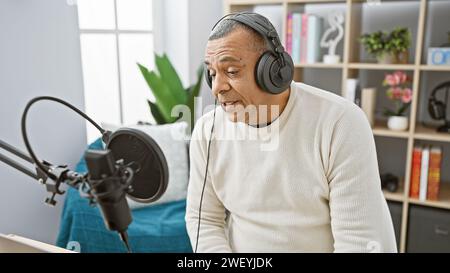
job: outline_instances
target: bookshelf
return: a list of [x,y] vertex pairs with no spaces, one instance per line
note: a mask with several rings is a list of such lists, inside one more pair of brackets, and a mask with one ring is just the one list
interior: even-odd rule
[[[402,207],[402,213],[399,251],[405,253],[408,228],[408,213],[411,204],[444,209],[448,209],[450,214],[450,181],[441,181],[441,187],[439,201],[421,201],[409,197],[409,185],[412,161],[412,153],[415,144],[420,143],[450,145],[450,134],[438,133],[433,129],[423,126],[419,121],[418,115],[420,103],[426,103],[422,93],[429,91],[421,87],[421,78],[428,73],[444,73],[449,81],[450,75],[445,73],[450,71],[450,66],[434,66],[426,64],[426,37],[432,29],[426,29],[431,20],[438,20],[428,15],[430,2],[446,2],[442,0],[382,0],[381,3],[390,3],[414,6],[417,17],[411,19],[415,24],[412,37],[409,64],[379,64],[368,61],[361,57],[361,47],[357,39],[362,33],[363,17],[363,7],[369,2],[375,2],[364,0],[224,0],[224,13],[250,10],[256,5],[280,5],[282,9],[282,24],[283,28],[280,34],[283,43],[285,43],[287,14],[292,11],[304,11],[307,5],[318,6],[328,4],[335,5],[345,13],[344,32],[344,38],[340,43],[342,47],[337,49],[337,54],[341,55],[342,62],[337,64],[309,63],[295,64],[295,81],[302,81],[306,72],[313,70],[331,71],[340,75],[340,95],[345,96],[346,80],[350,78],[357,78],[362,72],[379,73],[400,70],[407,72],[412,78],[413,96],[409,111],[409,127],[407,131],[399,132],[389,130],[386,125],[386,121],[377,120],[373,127],[373,133],[375,137],[399,140],[407,143],[402,151],[405,157],[401,180],[403,180],[396,193],[384,191],[385,200],[401,203]],[[448,172],[448,168],[442,165],[442,172]],[[443,153],[443,157],[450,156],[449,152]],[[450,8],[450,1],[446,1]]]

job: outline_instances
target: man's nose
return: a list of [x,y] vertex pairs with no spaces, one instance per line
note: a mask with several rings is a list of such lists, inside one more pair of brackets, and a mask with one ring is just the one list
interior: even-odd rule
[[216,97],[220,94],[230,90],[230,86],[226,79],[227,78],[222,75],[216,74],[217,75],[213,78],[212,85],[212,90],[215,97],[216,95]]

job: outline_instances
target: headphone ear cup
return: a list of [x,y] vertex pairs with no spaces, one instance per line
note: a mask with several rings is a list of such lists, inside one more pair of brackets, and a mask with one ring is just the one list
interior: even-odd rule
[[285,66],[280,71],[280,64],[278,60],[276,55],[269,51],[266,51],[259,59],[256,65],[255,72],[255,77],[256,81],[260,88],[270,93],[275,94],[279,94],[287,89],[290,85],[292,81],[293,77],[293,72],[294,66],[291,58],[289,54],[283,53],[285,60]]
[[430,99],[428,108],[430,115],[432,118],[437,120],[444,119],[445,117],[445,105],[440,101],[434,99]]
[[286,89],[289,87],[293,79],[294,75],[294,64],[291,56],[286,52],[284,52],[283,55],[284,60],[286,65],[285,66],[282,70],[283,85],[286,85]]
[[204,65],[204,77],[207,84],[211,89],[212,87],[212,78],[209,73],[209,71],[206,65]]

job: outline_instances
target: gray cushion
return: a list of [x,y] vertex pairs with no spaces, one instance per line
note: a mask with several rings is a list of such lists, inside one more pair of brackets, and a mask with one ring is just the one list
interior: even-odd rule
[[[166,158],[169,172],[169,178],[168,187],[166,191],[160,199],[150,204],[141,203],[128,199],[129,204],[131,209],[135,209],[154,205],[186,199],[189,172],[188,143],[189,136],[187,132],[188,125],[184,122],[176,122],[178,123],[159,125],[138,125],[126,126],[126,127],[138,129],[144,132],[153,138],[157,142]],[[101,124],[108,130],[113,131],[120,127],[117,126]]]

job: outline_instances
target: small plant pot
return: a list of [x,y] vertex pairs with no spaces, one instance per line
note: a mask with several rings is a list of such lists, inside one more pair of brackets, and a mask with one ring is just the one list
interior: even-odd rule
[[377,60],[379,64],[395,64],[397,59],[395,55],[396,54],[390,53],[384,53],[378,56],[377,55]]
[[408,129],[408,117],[400,116],[392,116],[390,117],[389,117],[387,125],[390,130],[397,131],[404,131]]
[[409,52],[406,50],[407,51],[399,52],[395,55],[395,62],[398,64],[407,64],[409,61]]

